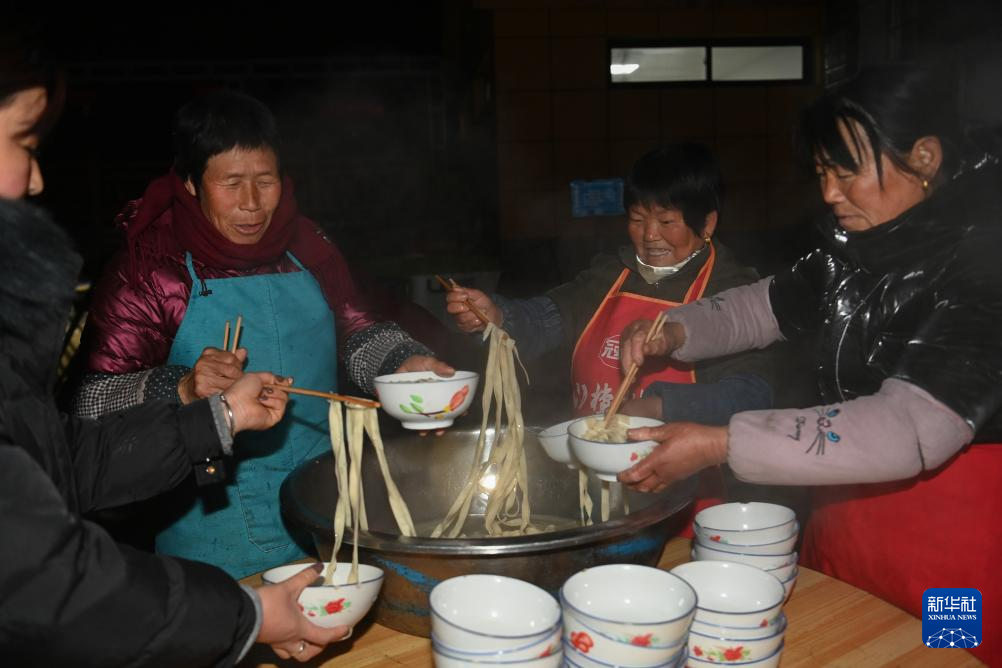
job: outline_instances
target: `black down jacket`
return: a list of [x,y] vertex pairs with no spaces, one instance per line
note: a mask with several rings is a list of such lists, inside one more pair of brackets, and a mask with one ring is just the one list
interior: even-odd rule
[[182,408],[164,403],[149,404],[96,421],[68,417],[58,412],[50,394],[79,262],[63,232],[38,211],[23,203],[0,201],[0,666],[198,666],[234,664],[255,625],[252,599],[221,570],[207,565],[148,554],[117,545],[102,528],[81,518],[82,513],[150,497],[176,484],[192,472],[193,463],[219,454],[220,446],[208,404],[204,400]]
[[834,231],[831,251],[816,250],[802,259],[791,269],[776,276],[769,289],[772,308],[783,333],[788,339],[808,335],[817,337],[820,389],[825,402],[833,403],[875,393],[884,379],[895,377],[919,386],[964,418],[975,430],[974,442],[1002,442],[1002,171],[997,160],[987,155],[973,168],[936,189],[931,196],[892,221],[863,232]]

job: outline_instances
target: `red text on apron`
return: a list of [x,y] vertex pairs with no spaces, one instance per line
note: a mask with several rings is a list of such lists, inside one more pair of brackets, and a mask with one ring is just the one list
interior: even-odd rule
[[921,619],[923,590],[936,587],[971,587],[982,593],[982,645],[969,651],[989,665],[1002,665],[1002,579],[998,572],[1002,549],[1002,533],[996,524],[1002,516],[1002,444],[979,444],[970,447],[939,468],[908,481],[817,488],[814,494],[815,506],[804,535],[801,563],[879,596]]

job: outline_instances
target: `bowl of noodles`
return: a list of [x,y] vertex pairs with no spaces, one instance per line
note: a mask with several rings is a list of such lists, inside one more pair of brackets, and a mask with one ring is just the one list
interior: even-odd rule
[[571,452],[584,467],[593,471],[600,480],[615,482],[619,473],[631,467],[649,455],[658,444],[654,441],[631,441],[627,436],[627,430],[642,427],[654,427],[664,425],[662,421],[651,418],[633,416],[617,415],[609,425],[605,425],[605,415],[599,414],[574,421],[568,428]]
[[479,373],[457,370],[452,377],[440,376],[430,371],[404,372],[379,376],[374,379],[376,392],[384,410],[393,417],[399,420],[405,428],[415,430],[441,429],[452,425],[456,417],[466,412],[473,400],[479,381]]

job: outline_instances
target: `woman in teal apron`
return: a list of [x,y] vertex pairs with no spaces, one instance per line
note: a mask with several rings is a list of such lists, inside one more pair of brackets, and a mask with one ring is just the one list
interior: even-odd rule
[[[236,92],[219,92],[191,102],[177,114],[174,133],[177,152],[174,170],[150,183],[142,199],[129,204],[119,219],[127,234],[127,247],[112,260],[94,294],[84,345],[90,372],[75,396],[76,412],[93,416],[159,397],[184,401],[223,390],[246,370],[266,369],[295,379],[301,387],[337,390],[338,351],[354,384],[371,393],[376,374],[429,369],[449,376],[453,370],[392,322],[384,322],[358,292],[342,255],[320,229],[297,211],[291,180],[280,175],[274,119],[262,103]],[[305,397],[291,400],[284,420],[269,432],[240,437],[224,494],[200,497],[194,492],[173,501],[171,524],[157,531],[156,550],[218,565],[238,578],[305,555],[282,521],[278,499],[279,486],[294,467],[328,448],[327,403]],[[226,321],[234,322],[240,315],[243,323],[237,352],[220,349]]]

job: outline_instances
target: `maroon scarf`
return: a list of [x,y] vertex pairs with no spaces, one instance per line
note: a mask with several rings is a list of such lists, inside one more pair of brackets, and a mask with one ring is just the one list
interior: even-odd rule
[[150,183],[141,199],[130,202],[117,219],[125,228],[132,269],[136,277],[145,276],[152,263],[157,265],[164,256],[178,252],[190,251],[194,259],[204,265],[221,270],[244,270],[278,261],[286,251],[291,251],[316,277],[330,270],[324,265],[340,256],[313,222],[299,214],[295,199],[293,182],[287,177],[283,178],[281,198],[263,238],[255,244],[236,244],[225,238],[208,220],[203,213],[198,200],[187,191],[183,181],[172,171]]

